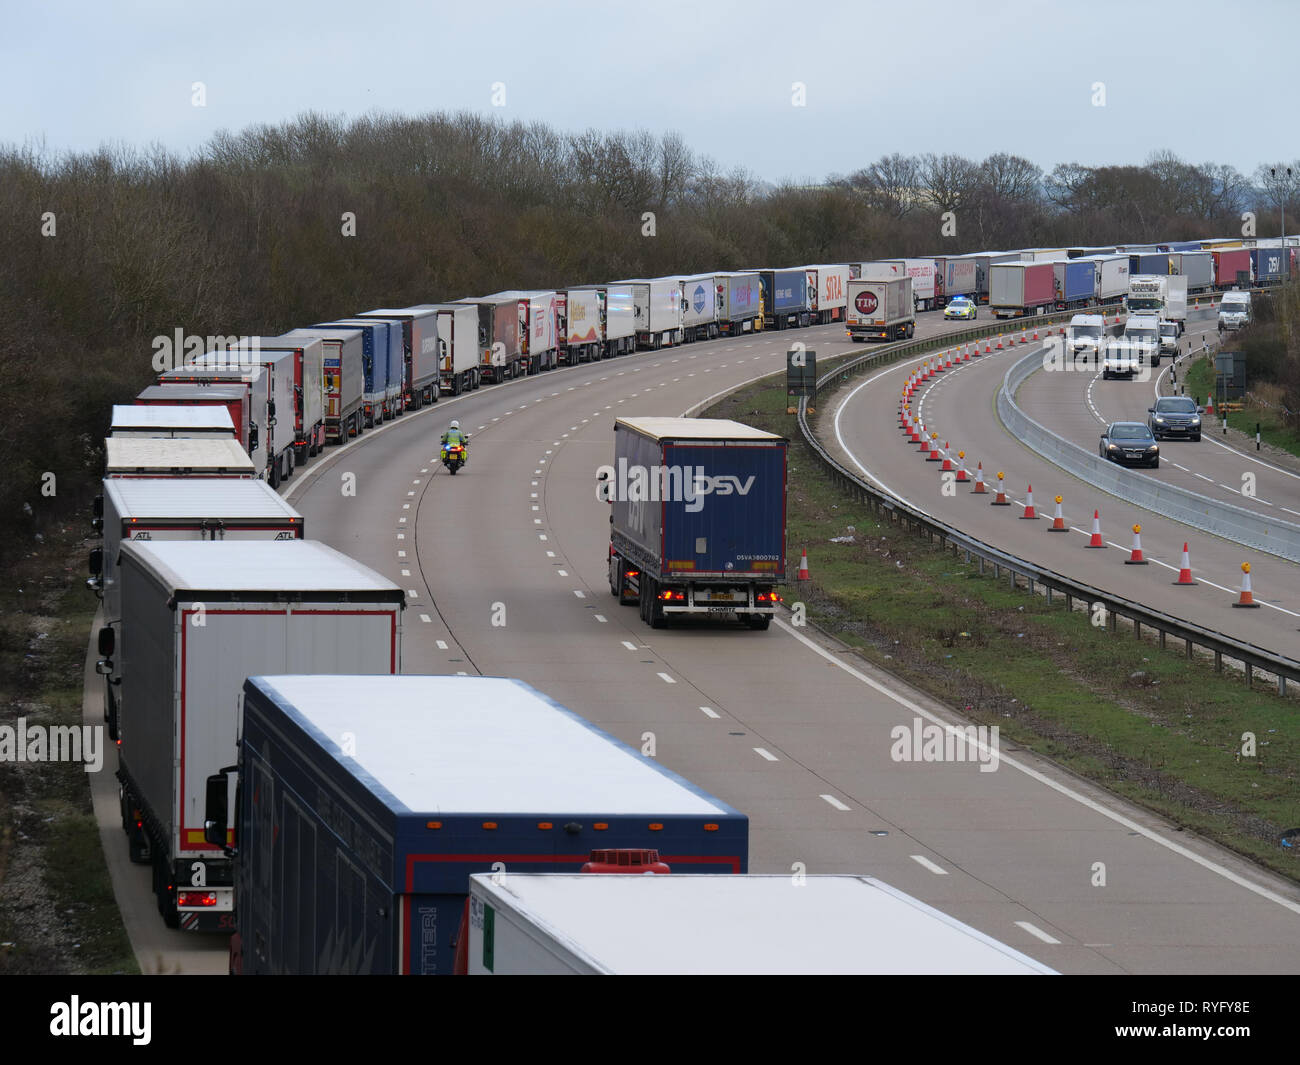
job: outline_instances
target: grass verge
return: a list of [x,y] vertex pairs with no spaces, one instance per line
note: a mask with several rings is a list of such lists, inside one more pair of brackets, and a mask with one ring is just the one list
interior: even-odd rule
[[[1280,409],[1261,406],[1246,399],[1238,410],[1233,410],[1229,416],[1229,426],[1252,437],[1258,424],[1260,440],[1264,443],[1300,457],[1300,438],[1292,427],[1284,423]],[[1188,369],[1185,393],[1199,398],[1201,403],[1214,392],[1215,374],[1213,361],[1209,358],[1199,358]]]
[[[90,776],[83,763],[7,760],[0,764],[0,973],[135,973],[139,970],[120,918],[91,805]],[[9,559],[0,593],[0,725],[15,729],[21,717],[28,727],[81,725],[85,643],[97,604],[83,582],[86,545],[68,529],[49,529],[45,540]]]
[[[793,416],[787,414],[783,379],[768,379],[742,389],[711,407],[703,416],[730,418],[789,437],[788,548],[792,578],[801,548],[808,547],[813,581],[784,588],[786,602],[803,601],[811,621],[855,648],[862,656],[957,709],[974,723],[1000,726],[1003,739],[1027,748],[1279,873],[1300,881],[1297,849],[1282,845],[1283,835],[1300,823],[1300,719],[1293,699],[1281,698],[1262,682],[1249,689],[1242,677],[1215,673],[1211,665],[1160,648],[1152,641],[1108,634],[1086,611],[1072,611],[978,574],[978,566],[874,517],[871,510],[837,489],[800,436]],[[828,542],[851,535],[853,543]]]

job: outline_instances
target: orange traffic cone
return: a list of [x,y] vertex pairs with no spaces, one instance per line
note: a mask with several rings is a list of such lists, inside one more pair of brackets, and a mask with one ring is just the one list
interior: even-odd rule
[[962,362],[969,362],[971,357],[971,353],[969,345],[963,347]]
[[1000,333],[998,336],[998,342],[996,346],[996,350],[1003,350],[1002,336]]
[[991,348],[991,343],[989,339],[986,339],[986,345],[984,351],[985,354],[991,353],[992,349]]
[[808,568],[806,547],[802,552],[800,564],[797,576],[797,580],[810,580],[810,574]]
[[963,462],[963,464],[958,469],[956,481],[961,482],[968,482],[968,473],[964,466],[964,456],[964,451],[958,451],[958,459]]
[[1055,498],[1055,512],[1051,526],[1047,530],[1051,532],[1066,532],[1068,531],[1064,523],[1062,513],[1062,505],[1063,497],[1058,494]]
[[1191,573],[1189,551],[1186,541],[1183,546],[1178,579],[1172,583],[1176,585],[1194,585],[1197,583],[1192,577]]
[[1125,564],[1144,565],[1150,564],[1144,559],[1140,541],[1140,525],[1136,524],[1133,526],[1134,538],[1134,542],[1130,559],[1125,560]]
[[953,464],[948,451],[950,444],[945,440],[943,462],[941,466],[941,472],[953,471]]
[[1094,514],[1092,530],[1090,540],[1086,546],[1089,548],[1100,548],[1104,549],[1107,545],[1103,542],[1100,529],[1099,511],[1095,509]]
[[1032,338],[1033,342],[1039,342],[1040,339],[1038,330],[1039,329],[1035,328]]
[[930,453],[926,460],[928,462],[936,462],[942,460],[937,443],[937,434],[931,433],[932,442]]
[[1032,520],[1036,520],[1037,516],[1033,502],[1032,489],[1032,485],[1028,485],[1027,500],[1025,506],[1024,512],[1021,516],[1022,520],[1028,519]]
[[977,469],[976,478],[972,494],[986,494],[987,490],[983,480],[982,467],[982,462],[979,462]]
[[1207,398],[1204,410],[1205,415],[1212,416],[1216,414],[1213,402],[1213,396],[1207,396]]
[[1004,475],[1000,470],[997,475],[997,491],[995,500],[990,502],[990,505],[1005,506],[1010,506],[1010,502],[1007,500],[1003,484]]
[[1247,561],[1241,565],[1243,576],[1239,601],[1232,604],[1233,608],[1259,608],[1260,604],[1254,602],[1251,586],[1250,565]]

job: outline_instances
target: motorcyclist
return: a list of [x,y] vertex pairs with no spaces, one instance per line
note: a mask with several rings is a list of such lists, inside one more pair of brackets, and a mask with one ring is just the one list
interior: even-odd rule
[[442,435],[441,444],[444,449],[450,446],[460,445],[465,449],[462,458],[462,463],[467,463],[469,435],[461,431],[459,421],[453,419],[448,428]]

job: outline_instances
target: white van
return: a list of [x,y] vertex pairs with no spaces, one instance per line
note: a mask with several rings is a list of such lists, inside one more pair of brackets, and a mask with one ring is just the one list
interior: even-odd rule
[[1082,354],[1094,361],[1106,335],[1105,319],[1100,315],[1076,314],[1071,319],[1066,331],[1066,354],[1072,358]]
[[1224,294],[1218,313],[1218,329],[1221,334],[1225,330],[1236,331],[1251,322],[1251,293],[1239,290],[1232,290]]
[[1149,365],[1154,367],[1159,365],[1161,356],[1160,331],[1159,333],[1160,320],[1157,315],[1132,314],[1126,321],[1123,336],[1131,345],[1133,350],[1143,362],[1149,359]]

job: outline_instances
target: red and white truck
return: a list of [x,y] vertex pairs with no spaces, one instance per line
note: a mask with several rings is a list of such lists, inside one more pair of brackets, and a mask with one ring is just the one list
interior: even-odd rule
[[478,314],[479,379],[484,382],[499,383],[518,376],[521,372],[519,310],[517,298],[470,298],[453,301],[476,307]]
[[358,328],[334,327],[313,327],[292,330],[281,337],[262,342],[264,348],[285,342],[300,342],[311,345],[305,353],[314,352],[317,344],[320,348],[319,356],[309,360],[312,367],[310,374],[304,373],[299,390],[299,421],[311,426],[310,447],[303,447],[304,429],[302,423],[297,426],[299,445],[297,460],[302,463],[308,454],[315,456],[328,442],[341,443],[352,437],[361,435],[365,427],[364,333]]
[[[296,539],[288,542],[124,542],[120,555],[122,611],[127,620],[120,649],[122,688],[118,777],[121,783],[121,814],[131,860],[153,865],[155,895],[165,924],[191,931],[234,931],[234,892],[231,862],[222,849],[205,841],[206,780],[237,761],[244,679],[253,675],[306,673],[393,674],[399,672],[404,592],[388,579],[323,544]],[[369,709],[363,698],[354,709],[363,718]],[[281,847],[306,843],[281,835]],[[113,656],[112,636],[101,636]]]
[[1011,261],[991,265],[989,305],[996,319],[1011,318],[1040,314],[1054,308],[1056,301],[1055,270],[1052,262]]
[[244,385],[226,385],[201,382],[193,385],[173,384],[148,386],[140,392],[134,401],[135,405],[153,407],[213,408],[224,411],[234,426],[235,438],[256,462],[256,458],[249,446],[250,414],[248,407],[249,395]]
[[296,436],[294,353],[290,351],[212,351],[159,376],[159,385],[208,383],[226,385],[243,385],[247,392],[245,405],[250,414],[247,450],[259,472],[275,488],[293,473]]
[[538,291],[521,291],[514,290],[495,293],[485,298],[490,301],[501,300],[514,300],[517,313],[520,361],[525,373],[531,374],[555,368],[558,364],[558,311],[557,294],[554,290]]

